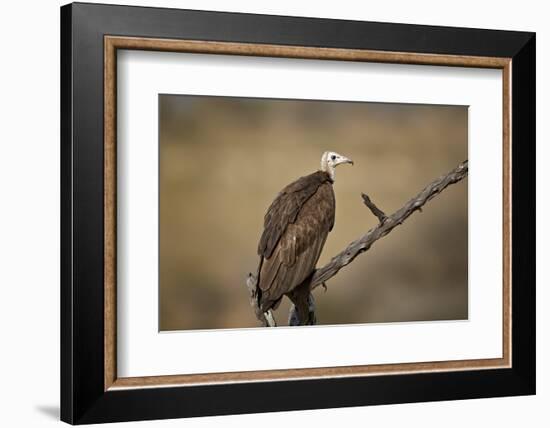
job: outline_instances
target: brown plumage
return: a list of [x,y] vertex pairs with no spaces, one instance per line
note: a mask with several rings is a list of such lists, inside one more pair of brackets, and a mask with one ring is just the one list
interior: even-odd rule
[[313,271],[319,258],[328,234],[333,228],[335,216],[335,201],[331,175],[323,171],[318,171],[299,179],[284,188],[278,195],[269,208],[264,219],[264,230],[258,246],[260,261],[258,269],[258,304],[264,312],[276,306],[282,297],[304,281]]
[[269,208],[264,218],[264,229],[258,247],[260,260],[257,272],[257,285],[256,290],[259,308],[264,312],[275,309],[284,295],[288,295],[297,307],[301,324],[311,323],[312,319],[308,314],[309,289],[302,287],[296,290],[314,271],[328,234],[334,226],[335,214],[335,200],[333,186],[336,166],[347,163],[353,164],[352,160],[335,152],[323,152],[321,160],[321,170],[300,178],[287,186],[279,193]]

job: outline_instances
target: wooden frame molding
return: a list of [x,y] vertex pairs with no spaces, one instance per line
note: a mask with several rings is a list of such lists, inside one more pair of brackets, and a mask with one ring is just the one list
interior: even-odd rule
[[[511,227],[512,215],[511,115],[512,111],[512,62],[510,58],[410,53],[260,44],[106,36],[104,40],[104,390],[133,388],[195,385],[317,378],[355,377],[385,374],[389,375],[411,373],[506,368],[512,367],[512,324],[511,299],[512,267],[511,263],[512,233]],[[118,378],[116,363],[117,326],[116,321],[116,176],[116,111],[117,49],[123,49],[195,53],[334,60],[469,67],[501,69],[503,78],[503,324],[503,358],[449,361],[314,368],[161,376]]]

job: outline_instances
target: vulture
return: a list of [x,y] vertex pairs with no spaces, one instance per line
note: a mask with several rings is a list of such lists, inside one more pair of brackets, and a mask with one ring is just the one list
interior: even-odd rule
[[264,217],[264,228],[257,249],[260,258],[257,274],[256,296],[259,308],[265,313],[271,309],[276,309],[284,294],[293,300],[290,293],[313,273],[328,235],[333,228],[335,217],[335,199],[333,187],[336,166],[347,163],[353,164],[352,160],[335,152],[328,151],[322,154],[320,170],[300,178],[283,188],[273,201]]

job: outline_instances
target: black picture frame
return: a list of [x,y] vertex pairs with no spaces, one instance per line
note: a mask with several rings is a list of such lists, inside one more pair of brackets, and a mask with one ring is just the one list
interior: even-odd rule
[[[76,424],[340,407],[535,394],[535,383],[535,46],[535,33],[244,14],[75,3],[61,7],[61,420]],[[103,67],[105,35],[357,49],[438,54],[502,57],[512,58],[512,208],[512,251],[512,367],[507,369],[457,371],[373,376],[117,390],[104,390],[104,244],[104,234]]]

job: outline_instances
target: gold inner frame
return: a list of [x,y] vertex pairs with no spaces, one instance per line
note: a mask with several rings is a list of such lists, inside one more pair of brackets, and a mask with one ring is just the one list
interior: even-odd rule
[[[511,312],[511,186],[512,182],[511,145],[511,58],[409,53],[348,49],[292,46],[241,43],[105,36],[104,41],[104,387],[105,391],[112,389],[244,382],[366,376],[372,375],[504,368],[511,367],[511,329],[512,325]],[[502,70],[503,90],[503,326],[503,353],[501,358],[351,366],[235,372],[118,378],[116,363],[116,235],[116,176],[116,119],[117,49],[272,57],[409,64],[491,68]]]

